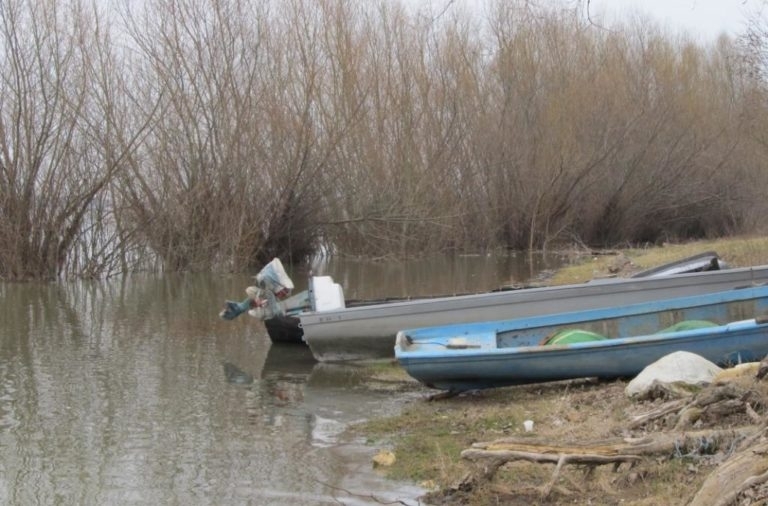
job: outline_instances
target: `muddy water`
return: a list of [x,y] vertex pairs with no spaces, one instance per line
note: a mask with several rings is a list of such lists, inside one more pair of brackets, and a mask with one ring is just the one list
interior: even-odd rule
[[[0,284],[0,504],[20,506],[62,504],[94,505],[151,504],[217,505],[262,504],[371,504],[394,501],[415,505],[422,491],[414,484],[393,482],[378,475],[369,462],[376,449],[344,436],[348,424],[397,411],[410,395],[372,387],[344,368],[317,365],[302,346],[272,346],[260,322],[244,316],[228,323],[216,317],[224,298],[240,299],[252,273],[226,276],[196,275],[130,278],[125,280],[47,284]],[[314,264],[313,272],[332,275],[344,285],[348,297],[478,291],[529,278],[527,273],[557,266],[557,258],[530,265],[527,258],[504,257],[455,258],[406,264],[330,262]],[[299,290],[308,272],[288,265]]]

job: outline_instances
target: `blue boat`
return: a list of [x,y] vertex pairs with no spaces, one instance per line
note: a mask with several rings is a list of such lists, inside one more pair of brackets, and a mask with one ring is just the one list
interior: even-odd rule
[[721,366],[757,361],[768,355],[768,285],[605,308],[499,321],[459,324],[399,331],[396,338],[395,355],[400,365],[413,377],[430,387],[452,392],[580,378],[607,378],[632,377],[659,358],[676,351],[688,351],[699,355]]

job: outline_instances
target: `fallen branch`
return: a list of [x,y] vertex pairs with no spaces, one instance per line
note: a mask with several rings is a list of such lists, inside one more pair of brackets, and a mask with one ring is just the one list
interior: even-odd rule
[[598,465],[614,464],[614,472],[624,463],[629,463],[631,467],[645,456],[662,455],[711,454],[722,448],[732,448],[736,443],[760,431],[754,427],[743,427],[735,429],[652,434],[640,439],[614,439],[584,443],[558,445],[551,442],[526,438],[506,438],[488,442],[474,443],[471,448],[462,451],[461,457],[474,463],[476,467],[475,481],[492,479],[498,469],[508,462],[521,460],[534,463],[555,464],[556,467],[548,484],[542,488],[542,493],[545,497],[549,494],[563,467],[568,464],[577,464],[589,466],[591,472]]
[[749,489],[768,482],[768,459],[766,455],[768,451],[768,442],[763,442],[739,453],[721,465],[715,472],[711,473],[694,497],[690,504],[694,506],[729,506],[737,503],[738,498]]
[[687,405],[687,399],[678,399],[664,404],[655,410],[645,414],[634,416],[628,427],[631,429],[639,428],[647,423],[663,417],[673,412],[677,412],[682,408]]
[[749,403],[755,401],[755,393],[727,382],[704,391],[692,399],[680,399],[669,402],[646,414],[635,416],[628,425],[628,429],[636,429],[661,418],[668,417],[667,423],[674,428],[674,431],[682,431],[692,426],[698,420],[702,418],[712,418],[719,419],[735,414],[745,414],[755,422],[759,417]]
[[548,463],[557,464],[550,480],[542,489],[542,496],[547,497],[555,484],[563,467],[568,464],[580,464],[592,467],[613,463],[616,469],[621,463],[627,462],[633,464],[641,459],[641,457],[632,455],[607,455],[595,453],[568,453],[564,452],[554,453],[537,453],[509,450],[491,450],[469,449],[461,452],[461,457],[470,461],[483,463],[482,474],[484,479],[491,479],[500,466],[512,460],[524,460],[536,463]]

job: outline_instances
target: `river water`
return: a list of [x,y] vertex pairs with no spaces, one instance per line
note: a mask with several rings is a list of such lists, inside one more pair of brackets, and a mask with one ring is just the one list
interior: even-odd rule
[[[9,506],[50,505],[269,505],[377,504],[395,501],[415,505],[423,492],[416,484],[392,482],[373,470],[370,459],[377,449],[345,436],[344,430],[352,423],[397,412],[404,402],[419,402],[412,395],[373,388],[341,366],[316,364],[304,346],[272,346],[260,322],[246,316],[226,322],[216,316],[225,298],[241,300],[254,272],[222,276],[195,275],[135,276],[119,280],[13,284],[0,282],[0,504]],[[472,292],[528,280],[535,274],[562,264],[558,258],[502,256],[456,257],[399,263],[330,261],[313,265],[313,273],[331,275],[344,286],[347,298]],[[305,287],[308,270],[286,265],[299,290]]]

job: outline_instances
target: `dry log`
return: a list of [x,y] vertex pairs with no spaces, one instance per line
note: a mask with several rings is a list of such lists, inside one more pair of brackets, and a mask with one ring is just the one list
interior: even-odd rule
[[746,390],[738,387],[731,383],[726,383],[721,385],[717,385],[712,388],[706,389],[696,396],[692,404],[700,407],[704,407],[724,400],[737,399],[745,395]]
[[722,418],[735,413],[744,413],[746,409],[745,403],[737,399],[731,399],[711,404],[705,409],[706,414],[720,418]]
[[687,399],[679,399],[677,400],[671,401],[664,404],[658,408],[646,414],[635,416],[629,424],[629,429],[635,429],[640,427],[649,422],[665,416],[671,413],[678,411],[686,405],[688,401]]
[[757,380],[761,380],[762,379],[768,375],[768,356],[764,357],[762,361],[760,362],[758,370],[755,376]]
[[768,482],[768,442],[762,442],[735,455],[729,459],[707,478],[702,486],[696,494],[690,504],[694,506],[729,506],[737,503],[738,497],[752,487]]
[[682,431],[687,429],[692,426],[698,420],[705,417],[712,419],[722,419],[734,414],[747,412],[748,404],[738,399],[726,399],[706,405],[706,407],[702,408],[698,406],[689,405],[679,413],[677,422],[674,428],[675,431]]
[[480,442],[472,444],[472,449],[481,449],[489,452],[500,451],[507,451],[543,454],[596,455],[610,456],[619,455],[646,455],[673,454],[677,449],[694,447],[699,442],[704,440],[721,445],[730,445],[733,441],[747,437],[761,430],[753,426],[747,426],[738,428],[719,430],[715,429],[685,432],[670,432],[649,434],[641,439],[618,438],[582,443],[571,443],[563,445],[557,445],[545,440],[526,438],[504,438],[489,442]]
[[461,453],[462,458],[475,462],[483,462],[482,472],[483,478],[490,479],[499,467],[508,461],[517,460],[524,460],[536,463],[548,463],[557,464],[549,481],[541,490],[542,497],[547,497],[555,484],[563,467],[567,464],[579,464],[592,466],[612,464],[616,467],[625,462],[634,463],[642,459],[641,457],[632,455],[608,455],[597,453],[534,453],[522,451],[468,449]]
[[736,429],[651,434],[641,439],[621,439],[617,438],[595,442],[558,445],[548,441],[525,438],[505,438],[489,442],[476,443],[461,453],[461,457],[476,464],[476,479],[491,480],[499,468],[508,462],[522,460],[537,463],[547,463],[557,465],[552,477],[542,491],[544,497],[550,492],[562,468],[568,464],[578,464],[587,465],[591,469],[598,465],[613,464],[616,471],[623,462],[633,465],[644,456],[653,455],[682,455],[694,453],[708,454],[716,452],[720,448],[728,448],[761,430],[754,427],[744,427]]
[[749,402],[748,402],[746,403],[745,404],[745,410],[750,419],[755,423],[758,424],[762,422],[762,419],[756,411],[754,410]]
[[736,413],[745,413],[750,414],[746,402],[754,398],[754,393],[739,387],[731,383],[725,383],[703,391],[691,400],[681,399],[669,402],[646,414],[635,416],[628,425],[628,429],[636,429],[650,422],[672,414],[677,413],[671,420],[675,431],[685,430],[690,427],[700,418],[704,416],[724,417]]

